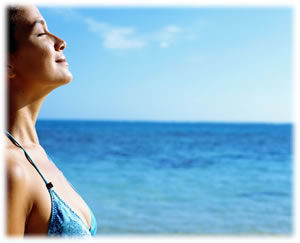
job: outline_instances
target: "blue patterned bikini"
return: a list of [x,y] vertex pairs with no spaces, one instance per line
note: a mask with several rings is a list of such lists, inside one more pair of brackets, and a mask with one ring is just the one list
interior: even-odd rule
[[30,157],[26,151],[16,140],[10,133],[6,131],[6,134],[13,143],[24,151],[26,157],[33,166],[37,171],[44,181],[49,192],[51,197],[51,215],[48,230],[48,236],[66,236],[68,237],[93,236],[96,234],[97,226],[96,220],[94,215],[90,209],[91,219],[91,225],[89,229],[86,224],[64,201],[60,198],[58,194],[54,191],[52,183],[47,181],[41,173],[36,165]]

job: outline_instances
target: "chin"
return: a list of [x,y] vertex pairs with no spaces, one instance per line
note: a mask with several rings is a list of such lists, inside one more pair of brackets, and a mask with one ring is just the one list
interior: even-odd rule
[[62,75],[64,76],[60,78],[58,83],[61,85],[64,85],[70,83],[72,80],[72,76],[71,72],[66,73],[68,74]]
[[68,76],[65,80],[65,84],[69,83],[70,82],[71,82],[73,77],[71,73],[70,72]]

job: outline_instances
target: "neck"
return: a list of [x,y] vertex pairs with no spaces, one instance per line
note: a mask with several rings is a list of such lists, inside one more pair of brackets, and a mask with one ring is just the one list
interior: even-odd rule
[[24,98],[17,97],[13,97],[10,95],[9,97],[7,115],[8,113],[7,122],[7,131],[11,133],[16,139],[20,144],[25,146],[28,145],[39,144],[39,142],[35,127],[36,122],[40,108],[45,98],[44,96],[29,102],[25,102]]

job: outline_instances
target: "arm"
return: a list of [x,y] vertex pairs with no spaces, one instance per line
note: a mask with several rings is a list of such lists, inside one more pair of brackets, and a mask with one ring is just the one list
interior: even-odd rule
[[29,185],[24,168],[19,165],[15,163],[8,163],[7,166],[7,216],[6,214],[7,220],[7,230],[6,228],[7,235],[22,236],[24,235],[25,229],[26,219],[28,214],[29,204],[29,196],[28,198],[29,190]]

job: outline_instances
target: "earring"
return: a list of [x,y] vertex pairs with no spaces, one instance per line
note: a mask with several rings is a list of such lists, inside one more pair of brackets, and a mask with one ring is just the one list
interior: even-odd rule
[[8,67],[8,78],[14,78],[16,75],[14,71],[12,66],[11,65],[7,65]]

